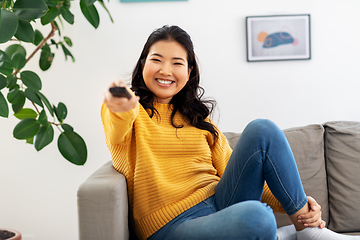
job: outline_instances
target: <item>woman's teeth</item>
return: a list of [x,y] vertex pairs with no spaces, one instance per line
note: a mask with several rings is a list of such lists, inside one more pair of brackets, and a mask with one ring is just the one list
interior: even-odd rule
[[164,80],[156,79],[159,83],[164,84],[171,84],[173,81]]

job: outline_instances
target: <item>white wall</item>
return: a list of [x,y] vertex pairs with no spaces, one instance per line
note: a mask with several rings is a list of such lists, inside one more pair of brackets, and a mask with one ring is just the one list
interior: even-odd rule
[[[202,84],[207,90],[206,95],[217,99],[220,116],[214,115],[222,131],[241,131],[250,120],[257,118],[270,118],[282,128],[292,127],[335,120],[360,120],[359,67],[360,48],[359,44],[360,2],[356,0],[339,1],[335,0],[274,1],[200,0],[190,0],[186,2],[122,3],[118,0],[111,0],[108,6],[116,23],[111,23],[105,11],[100,8],[101,23],[96,31],[86,21],[80,12],[77,1],[73,2],[72,11],[76,14],[75,25],[71,26],[67,24],[62,32],[73,40],[74,45],[71,49],[77,63],[65,62],[61,51],[56,55],[52,68],[47,72],[37,71],[43,80],[43,91],[52,103],[65,102],[69,111],[67,122],[86,140],[89,152],[88,161],[83,167],[73,166],[60,156],[55,142],[38,153],[33,147],[12,138],[12,130],[18,121],[13,117],[6,119],[0,118],[0,187],[0,227],[16,228],[25,235],[24,239],[49,240],[78,239],[76,195],[77,188],[92,172],[110,159],[104,140],[99,112],[102,99],[102,92],[109,82],[119,77],[128,79],[147,37],[152,30],[165,24],[178,24],[192,36],[201,67]],[[246,63],[245,17],[255,15],[298,14],[311,13],[312,60],[302,61],[258,62]],[[29,64],[28,69],[38,69],[36,58]]]

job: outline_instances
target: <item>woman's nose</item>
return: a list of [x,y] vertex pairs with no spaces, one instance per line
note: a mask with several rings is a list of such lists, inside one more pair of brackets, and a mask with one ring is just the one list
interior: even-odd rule
[[172,65],[168,63],[164,63],[161,67],[160,71],[158,72],[164,75],[167,75],[168,76],[172,74],[171,66]]

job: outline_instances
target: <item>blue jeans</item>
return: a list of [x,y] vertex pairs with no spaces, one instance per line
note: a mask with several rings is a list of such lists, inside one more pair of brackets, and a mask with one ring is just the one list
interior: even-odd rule
[[178,216],[147,239],[152,240],[181,240],[242,239],[276,240],[276,222],[271,208],[260,202],[265,179],[274,195],[281,204],[288,215],[296,214],[307,202],[307,198],[304,192],[294,157],[290,147],[284,134],[272,121],[259,119],[251,122],[244,130],[232,153],[224,173],[217,186],[215,195],[196,205]]

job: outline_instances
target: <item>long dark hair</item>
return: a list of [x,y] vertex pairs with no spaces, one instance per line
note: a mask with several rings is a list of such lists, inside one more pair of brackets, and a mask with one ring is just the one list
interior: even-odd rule
[[132,89],[140,98],[140,102],[144,108],[150,110],[150,117],[152,117],[158,113],[153,104],[155,97],[153,93],[148,89],[144,81],[142,72],[145,61],[152,45],[159,41],[166,40],[170,40],[175,41],[183,46],[187,52],[187,58],[189,70],[192,69],[187,83],[182,90],[177,93],[170,101],[172,108],[171,123],[176,128],[182,128],[182,125],[176,125],[174,122],[174,117],[177,111],[179,111],[187,122],[191,125],[197,128],[208,131],[213,135],[214,139],[218,139],[218,132],[213,124],[205,120],[212,112],[216,104],[215,100],[203,100],[204,90],[199,84],[200,80],[199,69],[197,64],[192,41],[189,35],[184,30],[177,26],[170,26],[166,25],[153,31],[147,40],[143,48],[143,50],[132,74]]

